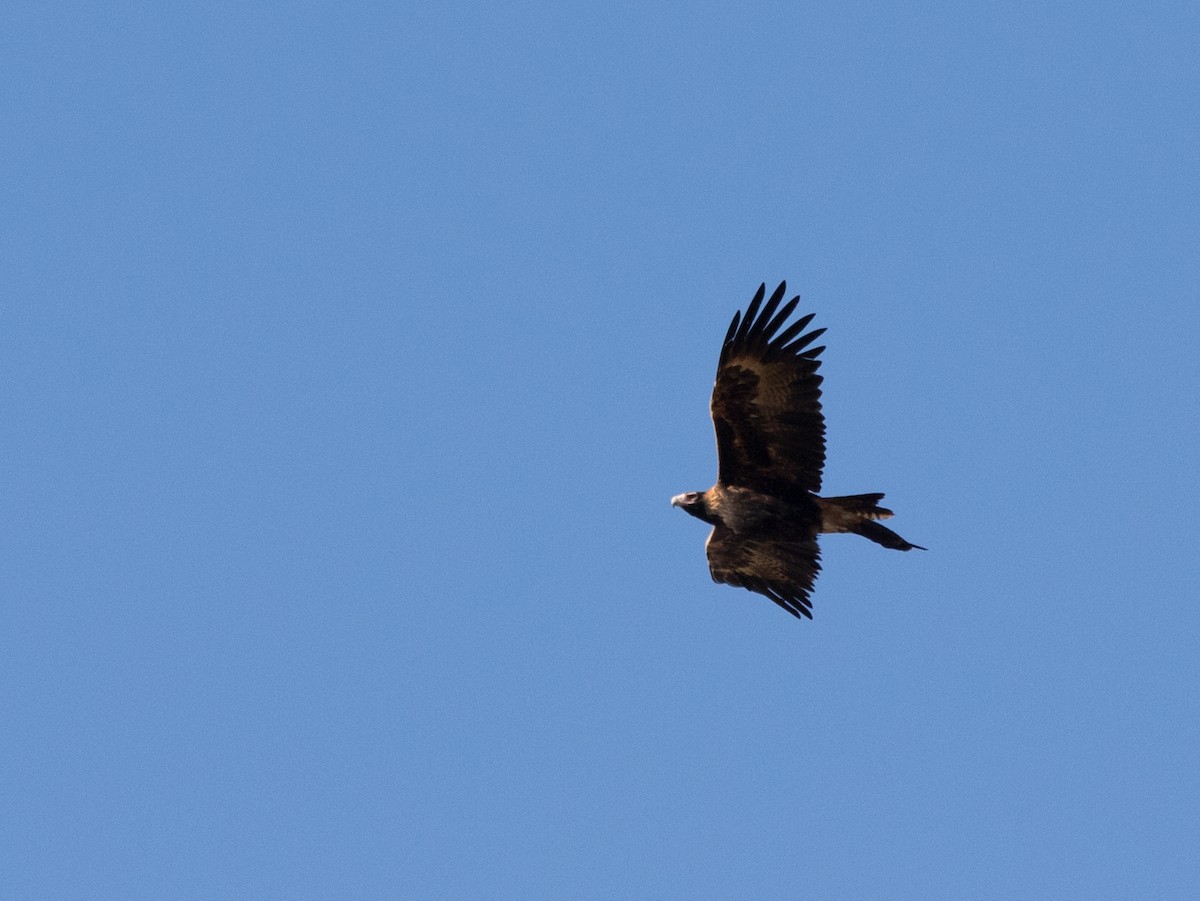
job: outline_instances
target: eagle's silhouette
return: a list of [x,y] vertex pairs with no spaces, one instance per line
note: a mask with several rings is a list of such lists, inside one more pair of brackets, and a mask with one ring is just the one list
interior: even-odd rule
[[782,328],[799,303],[798,295],[780,307],[787,286],[782,281],[764,306],[765,284],[759,287],[743,318],[740,311],[734,316],[722,346],[710,407],[717,439],[719,472],[716,484],[706,491],[685,493],[672,498],[672,504],[714,526],[705,546],[712,579],[763,594],[794,615],[811,617],[810,593],[819,570],[818,533],[854,532],[888,548],[906,551],[917,547],[877,522],[894,514],[877,504],[885,495],[876,493],[837,497],[818,497],[825,457],[825,427],[820,401],[819,357],[825,346],[805,349],[826,330],[822,328],[801,334],[814,317],[811,313]]

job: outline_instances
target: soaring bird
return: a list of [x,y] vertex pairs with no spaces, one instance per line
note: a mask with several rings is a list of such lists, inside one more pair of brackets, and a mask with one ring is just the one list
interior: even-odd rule
[[894,514],[878,504],[885,494],[875,493],[835,497],[818,497],[825,458],[825,426],[820,401],[819,356],[826,347],[807,348],[826,331],[823,327],[802,334],[815,315],[807,314],[783,328],[799,302],[798,295],[779,307],[787,290],[783,281],[764,304],[765,284],[759,287],[743,317],[740,310],[734,316],[722,345],[711,403],[718,453],[718,479],[708,491],[681,493],[670,502],[714,527],[705,544],[712,580],[761,593],[795,616],[812,618],[810,596],[820,565],[817,535],[852,531],[887,548],[905,551],[918,548],[878,522]]

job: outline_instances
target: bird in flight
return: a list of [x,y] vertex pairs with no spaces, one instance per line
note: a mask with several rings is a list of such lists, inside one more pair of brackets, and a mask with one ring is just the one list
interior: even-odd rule
[[820,566],[818,534],[853,532],[888,548],[905,551],[918,548],[878,522],[894,514],[878,504],[885,494],[875,493],[836,497],[818,497],[825,458],[825,426],[820,401],[822,376],[817,374],[824,345],[807,349],[825,331],[824,327],[802,334],[813,318],[810,313],[783,327],[799,302],[798,295],[780,307],[787,288],[783,281],[764,304],[765,285],[761,285],[743,316],[735,313],[722,346],[711,403],[718,453],[718,479],[708,491],[681,493],[670,502],[714,527],[705,544],[712,580],[761,593],[795,616],[812,618],[810,596]]

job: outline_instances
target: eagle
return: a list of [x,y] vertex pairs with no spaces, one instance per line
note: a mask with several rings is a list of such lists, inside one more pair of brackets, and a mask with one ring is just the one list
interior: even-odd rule
[[819,497],[826,452],[818,357],[826,348],[809,346],[826,331],[823,327],[804,333],[815,314],[808,314],[783,327],[799,303],[799,295],[781,306],[787,283],[782,281],[764,305],[765,283],[758,288],[743,317],[740,310],[734,315],[721,349],[711,404],[718,454],[718,479],[709,490],[676,495],[670,503],[713,526],[705,546],[712,580],[763,594],[794,616],[812,618],[810,597],[820,566],[818,534],[853,532],[894,550],[922,549],[877,522],[894,514],[879,505],[884,493]]

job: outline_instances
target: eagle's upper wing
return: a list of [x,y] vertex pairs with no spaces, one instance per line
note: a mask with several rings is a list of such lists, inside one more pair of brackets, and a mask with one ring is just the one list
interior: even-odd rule
[[811,313],[779,331],[800,300],[797,296],[778,309],[787,287],[784,281],[763,306],[766,285],[760,286],[743,318],[740,312],[734,316],[722,347],[711,405],[718,447],[720,483],[752,488],[784,499],[819,492],[825,453],[825,425],[820,403],[819,355],[825,348],[804,349],[826,330],[819,329],[800,335],[813,317]]
[[809,596],[819,569],[819,550],[816,541],[811,539],[792,542],[780,542],[747,538],[719,524],[709,536],[705,547],[713,581],[739,586],[764,595],[795,616],[812,618]]

